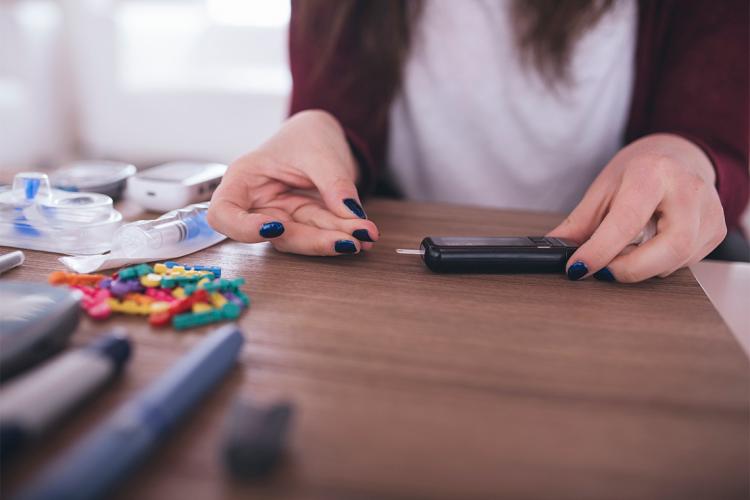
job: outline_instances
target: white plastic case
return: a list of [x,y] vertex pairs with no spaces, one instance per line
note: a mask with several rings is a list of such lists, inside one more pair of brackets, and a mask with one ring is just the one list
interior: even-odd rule
[[144,170],[129,178],[126,196],[148,210],[163,212],[181,208],[187,205],[210,200],[211,196],[218,185],[227,168],[225,164],[181,161],[168,163]]
[[51,188],[48,175],[37,172],[26,172],[15,175],[12,188],[0,191],[0,245],[67,254],[97,254],[110,250],[114,233],[122,221],[122,215],[113,208],[113,203],[110,197],[102,194],[83,192],[70,192]]

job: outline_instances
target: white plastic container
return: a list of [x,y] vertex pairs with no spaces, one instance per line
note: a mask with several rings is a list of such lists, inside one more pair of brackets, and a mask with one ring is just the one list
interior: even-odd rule
[[48,175],[37,172],[24,172],[16,175],[11,189],[6,189],[0,192],[0,245],[67,254],[96,254],[109,251],[116,229],[121,225],[122,215],[113,208],[113,200],[108,196],[96,193],[63,191],[51,188]]
[[162,212],[178,209],[187,205],[210,200],[213,193],[227,169],[227,165],[216,163],[194,162],[183,161],[168,163],[141,171],[128,179],[126,196],[148,210]]

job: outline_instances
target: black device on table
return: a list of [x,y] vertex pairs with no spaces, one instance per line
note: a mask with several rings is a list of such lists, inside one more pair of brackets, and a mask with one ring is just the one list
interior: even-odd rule
[[79,295],[65,288],[60,288],[40,283],[31,283],[2,280],[0,284],[0,380],[4,380],[34,365],[61,350],[66,344],[78,324],[80,312]]
[[436,272],[510,273],[527,273],[564,272],[566,262],[579,246],[575,243],[567,239],[540,236],[488,237],[427,237],[422,240],[419,250],[396,250],[400,253],[421,254],[424,262],[429,269]]

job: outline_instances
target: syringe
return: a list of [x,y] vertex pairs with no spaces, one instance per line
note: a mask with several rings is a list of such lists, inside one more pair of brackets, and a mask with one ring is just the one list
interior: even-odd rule
[[192,243],[199,244],[199,240],[204,240],[208,238],[223,238],[208,225],[206,218],[209,203],[199,203],[166,213],[157,219],[149,221],[139,221],[124,225],[115,233],[113,245],[113,253],[129,257],[145,255],[156,250],[169,252],[168,246],[183,246],[188,239]]
[[206,218],[209,202],[191,205],[167,213],[157,219],[133,222],[122,226],[114,235],[111,253],[88,256],[62,257],[60,261],[75,272],[84,273],[163,259],[172,259],[193,253],[213,245],[227,238],[213,229],[208,224]]

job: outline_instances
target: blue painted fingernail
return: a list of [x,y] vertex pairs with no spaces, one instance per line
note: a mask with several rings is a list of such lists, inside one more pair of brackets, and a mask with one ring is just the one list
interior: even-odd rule
[[352,235],[356,238],[361,241],[369,242],[373,242],[374,240],[370,237],[369,232],[365,229],[361,229],[353,231]]
[[603,281],[611,282],[616,281],[615,278],[611,272],[606,266],[592,275],[597,279]]
[[259,232],[262,237],[267,238],[274,238],[279,236],[284,233],[285,228],[281,222],[269,222],[262,225]]
[[334,248],[337,253],[351,254],[357,252],[356,246],[354,242],[350,240],[337,240],[335,243]]
[[343,199],[343,202],[345,205],[353,214],[362,219],[368,219],[363,209],[359,203],[355,200],[351,198]]
[[579,280],[588,273],[588,269],[586,265],[581,261],[577,261],[569,267],[567,273],[568,279],[573,280]]

